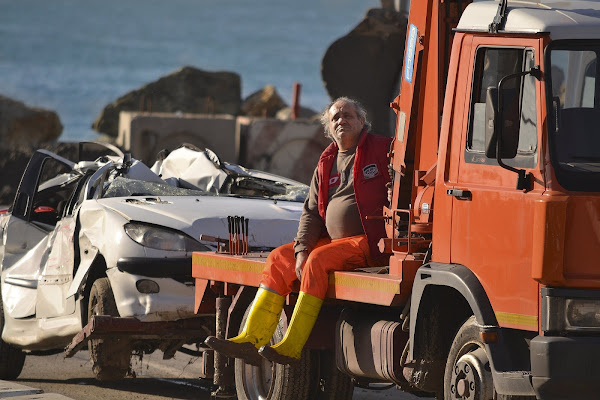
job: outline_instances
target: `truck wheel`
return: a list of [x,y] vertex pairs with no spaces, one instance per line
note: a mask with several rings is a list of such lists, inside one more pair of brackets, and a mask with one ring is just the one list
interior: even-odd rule
[[446,365],[444,377],[444,400],[464,399],[481,400],[522,400],[535,399],[535,397],[523,396],[510,396],[497,394],[494,389],[493,379],[488,357],[483,343],[480,338],[479,329],[476,323],[475,316],[471,316],[462,326],[457,333],[451,346]]
[[[23,368],[26,356],[26,354],[19,349],[5,342],[0,337],[0,379],[9,380],[14,380],[19,376]],[[3,330],[4,326],[4,316],[3,305],[0,294],[0,334]]]
[[444,380],[444,400],[462,399],[493,400],[494,396],[493,380],[488,358],[484,346],[479,337],[479,329],[476,324],[475,317],[471,316],[461,327],[455,337],[450,349],[445,369]]
[[[122,379],[128,374],[130,367],[131,349],[127,341],[120,339],[91,339],[89,342],[89,348],[90,358],[93,364],[92,369],[96,378],[101,381],[106,381]],[[91,289],[88,305],[88,318],[97,315],[119,316],[111,286],[107,277],[96,279]]]
[[[310,395],[310,352],[305,349],[299,362],[292,366],[273,363],[265,359],[260,367],[246,364],[242,359],[235,359],[235,381],[238,400],[310,400]],[[271,344],[281,341],[285,333],[281,319],[272,338]],[[251,304],[246,311],[239,330],[243,330]]]
[[312,371],[318,371],[318,375],[311,379],[313,387],[313,394],[311,398],[317,400],[351,400],[353,396],[354,386],[351,377],[343,373],[337,368],[334,353],[331,351],[318,351],[316,350],[311,352],[311,359],[315,365]]

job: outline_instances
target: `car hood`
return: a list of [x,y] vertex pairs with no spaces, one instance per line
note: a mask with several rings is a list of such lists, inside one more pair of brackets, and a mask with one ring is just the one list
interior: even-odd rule
[[145,222],[182,231],[198,240],[201,234],[219,237],[225,239],[229,238],[227,216],[242,216],[249,219],[249,246],[256,246],[275,247],[293,241],[296,234],[303,204],[299,202],[277,201],[270,199],[254,199],[225,196],[183,196],[140,197],[108,198],[97,200],[103,207],[110,209],[131,221]]

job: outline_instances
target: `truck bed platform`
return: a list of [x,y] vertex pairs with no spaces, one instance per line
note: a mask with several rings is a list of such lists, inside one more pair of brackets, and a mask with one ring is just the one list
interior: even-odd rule
[[[402,276],[390,275],[385,268],[366,268],[353,271],[337,271],[329,274],[329,287],[327,293],[327,298],[387,306],[402,305],[408,297],[412,282],[403,281]],[[218,253],[194,252],[192,260],[192,275],[196,281],[196,305],[200,304],[208,283],[212,281],[241,285],[258,287],[268,253],[251,253],[243,256]]]

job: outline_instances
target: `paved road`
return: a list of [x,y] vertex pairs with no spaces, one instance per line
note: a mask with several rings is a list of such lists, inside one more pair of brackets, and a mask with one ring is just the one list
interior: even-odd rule
[[[101,399],[106,400],[163,400],[168,399],[189,400],[210,400],[210,391],[208,385],[199,380],[200,368],[197,358],[179,353],[171,360],[162,360],[162,353],[157,352],[134,362],[134,371],[137,377],[110,383],[102,383],[95,380],[91,371],[91,365],[86,351],[81,351],[70,359],[65,359],[62,354],[50,356],[28,356],[22,374],[14,383],[43,390],[46,395],[51,394],[63,395],[75,400]],[[420,399],[393,388],[385,391],[355,390],[353,400],[415,400]]]

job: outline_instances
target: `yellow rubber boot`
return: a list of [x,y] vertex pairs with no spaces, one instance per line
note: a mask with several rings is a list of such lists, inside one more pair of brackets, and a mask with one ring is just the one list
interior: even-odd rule
[[259,287],[252,306],[248,314],[243,330],[238,336],[228,339],[220,339],[214,336],[209,336],[205,341],[206,345],[220,353],[229,357],[240,358],[252,365],[259,365],[262,359],[256,350],[268,343],[273,335],[278,324],[281,312],[283,308],[285,297],[271,291]]
[[273,362],[284,364],[290,364],[299,360],[301,356],[302,350],[313,328],[323,303],[322,299],[316,297],[301,291],[296,304],[286,333],[282,341],[272,346],[264,346],[258,351],[262,356]]
[[259,288],[255,297],[255,300],[246,320],[244,328],[241,333],[237,336],[228,340],[235,343],[243,343],[250,342],[258,349],[269,342],[274,333],[279,321],[285,298],[277,293],[261,288]]

